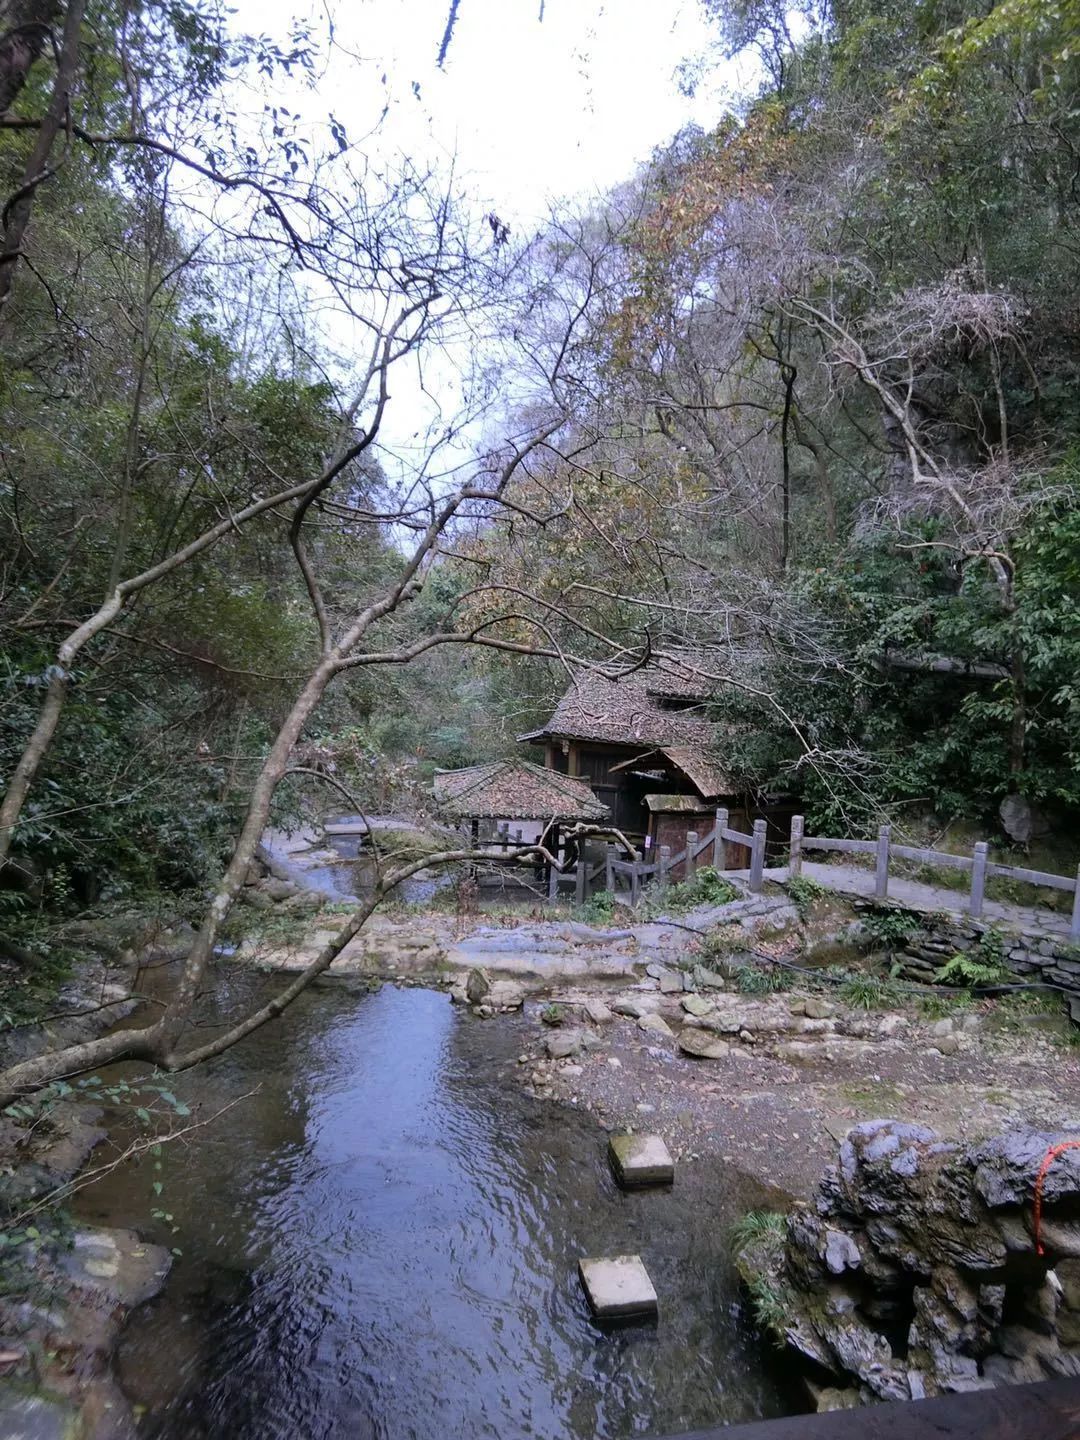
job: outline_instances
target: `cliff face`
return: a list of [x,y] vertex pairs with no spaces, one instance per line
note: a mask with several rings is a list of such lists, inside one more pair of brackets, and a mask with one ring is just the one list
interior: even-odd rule
[[814,1204],[796,1207],[783,1228],[744,1247],[738,1259],[767,1327],[805,1359],[812,1376],[849,1387],[844,1400],[905,1399],[1080,1374],[1080,1141],[1066,1135],[1015,1132],[965,1148],[944,1142],[929,1128],[878,1119],[853,1128],[841,1146],[838,1163],[825,1173]]

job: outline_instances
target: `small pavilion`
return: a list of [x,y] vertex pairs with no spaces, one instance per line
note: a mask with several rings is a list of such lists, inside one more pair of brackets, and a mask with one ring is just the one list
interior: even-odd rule
[[473,845],[479,845],[481,822],[507,825],[512,822],[539,822],[541,833],[548,828],[548,849],[557,856],[560,844],[559,825],[579,822],[602,823],[611,819],[608,807],[595,797],[588,783],[515,757],[457,770],[442,770],[435,773],[433,789],[435,801],[444,820],[454,824],[471,823]]

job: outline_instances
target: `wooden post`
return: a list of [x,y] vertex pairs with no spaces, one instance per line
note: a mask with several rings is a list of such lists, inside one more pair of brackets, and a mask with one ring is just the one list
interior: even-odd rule
[[684,869],[684,879],[692,879],[696,869],[696,862],[694,851],[700,838],[696,831],[687,831],[686,836],[686,861]]
[[575,882],[575,889],[576,903],[580,905],[584,904],[587,898],[587,886],[588,866],[584,851],[584,846],[579,843]]
[[614,863],[616,848],[613,843],[608,843],[605,848],[605,889],[614,895],[616,887],[615,882]]
[[671,850],[669,845],[660,846],[657,878],[657,882],[660,889],[664,889],[668,886]]
[[882,901],[887,898],[890,843],[891,829],[890,825],[882,825],[879,830],[876,854],[875,885],[875,900]]
[[1080,866],[1078,866],[1074,894],[1074,900],[1069,937],[1072,943],[1080,943]]
[[764,818],[754,821],[753,828],[749,890],[753,893],[760,893],[763,887],[763,875],[765,860],[765,852],[767,824]]
[[723,834],[728,825],[729,813],[725,807],[716,809],[713,851],[713,865],[716,870],[722,872],[726,867],[726,845]]
[[804,833],[804,817],[798,815],[792,817],[790,836],[789,878],[796,878],[801,875],[802,863],[802,848]]
[[982,915],[988,857],[988,843],[983,841],[975,843],[974,849],[969,906],[970,915],[977,918]]
[[519,826],[514,833],[514,843],[516,848],[520,848],[522,844],[522,830]]

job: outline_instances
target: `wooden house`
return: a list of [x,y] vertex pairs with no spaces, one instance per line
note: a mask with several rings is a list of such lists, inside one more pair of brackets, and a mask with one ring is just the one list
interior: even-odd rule
[[[546,768],[587,782],[612,815],[615,827],[647,852],[666,844],[675,852],[683,846],[687,831],[708,832],[719,806],[729,809],[732,828],[749,831],[755,818],[778,819],[791,808],[752,802],[722,765],[723,730],[707,714],[710,687],[691,662],[659,661],[615,680],[590,672],[581,672],[569,686],[546,725],[518,737],[520,744],[543,745]],[[741,846],[730,845],[727,857],[728,868],[743,868],[749,861]]]

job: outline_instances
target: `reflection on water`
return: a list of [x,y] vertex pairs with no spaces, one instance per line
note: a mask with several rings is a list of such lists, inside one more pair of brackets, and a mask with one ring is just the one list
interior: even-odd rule
[[[605,1137],[588,1118],[529,1101],[511,1078],[521,1041],[512,1024],[462,1018],[439,993],[386,989],[367,997],[328,988],[307,994],[285,1017],[198,1074],[179,1078],[178,1091],[213,1107],[261,1082],[261,1092],[202,1133],[188,1151],[167,1151],[161,1205],[173,1216],[184,1251],[165,1293],[130,1324],[120,1360],[123,1384],[145,1411],[140,1433],[158,1440],[337,1440],[466,1437],[625,1437],[780,1413],[789,1407],[739,1309],[726,1254],[728,1224],[755,1197],[744,1182],[693,1165],[668,1193],[621,1194],[603,1164]],[[640,1251],[662,1298],[659,1324],[607,1332],[590,1321],[575,1275],[579,1255]],[[86,1193],[83,1218],[147,1228],[152,1174],[127,1172]]]

